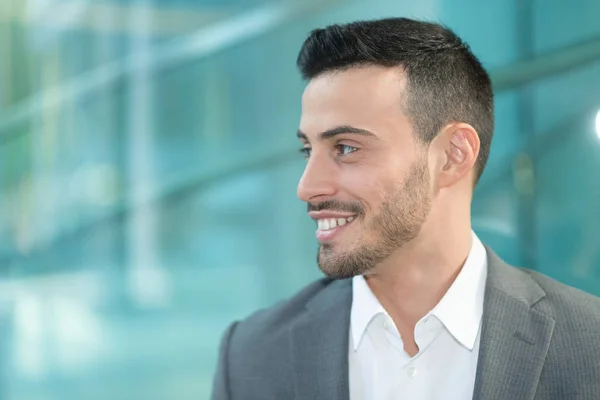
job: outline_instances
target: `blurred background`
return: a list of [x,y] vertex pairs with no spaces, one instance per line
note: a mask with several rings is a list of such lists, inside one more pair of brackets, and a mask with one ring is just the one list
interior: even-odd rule
[[315,260],[314,228],[295,192],[304,164],[295,135],[303,86],[295,67],[297,52],[311,29],[331,23],[391,16],[406,16],[444,22],[464,38],[491,73],[495,84],[497,127],[490,161],[477,191],[473,209],[475,232],[509,262],[534,269],[600,296],[600,3],[596,0],[297,0],[153,0],[1,0],[0,9],[0,399],[36,400],[105,399],[205,399],[209,396],[220,336],[230,322],[286,297],[320,275]]

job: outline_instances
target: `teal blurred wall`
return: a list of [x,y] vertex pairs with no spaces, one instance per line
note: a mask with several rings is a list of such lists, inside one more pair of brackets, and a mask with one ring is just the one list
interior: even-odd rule
[[103,399],[199,399],[208,398],[220,335],[231,321],[284,298],[319,276],[315,261],[314,227],[294,192],[304,165],[295,139],[303,85],[294,66],[299,47],[310,30],[330,23],[389,16],[406,16],[441,21],[463,36],[491,72],[496,85],[497,127],[490,162],[475,196],[473,218],[475,231],[507,261],[537,270],[600,296],[600,133],[594,131],[594,119],[600,107],[600,2],[592,0],[488,0],[349,0],[245,1],[3,0],[0,6],[0,318],[0,399],[36,400]]

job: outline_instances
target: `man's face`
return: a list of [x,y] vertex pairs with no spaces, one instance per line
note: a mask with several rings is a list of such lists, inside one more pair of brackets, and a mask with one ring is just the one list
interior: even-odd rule
[[302,115],[298,134],[308,157],[306,168],[298,186],[298,196],[308,204],[309,215],[317,221],[318,229],[316,235],[319,242],[318,265],[324,273],[333,278],[346,278],[366,273],[404,244],[417,236],[429,213],[432,197],[428,164],[427,149],[416,137],[409,119],[403,111],[404,76],[396,68],[364,67],[317,76],[308,85],[302,98]]

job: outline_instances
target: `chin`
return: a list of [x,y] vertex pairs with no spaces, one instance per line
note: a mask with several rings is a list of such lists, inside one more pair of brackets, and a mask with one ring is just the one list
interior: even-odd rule
[[363,258],[356,254],[349,252],[334,251],[331,246],[321,246],[318,255],[318,264],[321,271],[329,278],[338,280],[341,279],[347,279],[364,274],[371,270],[371,264],[367,263]]
[[342,269],[336,268],[338,269],[329,269],[325,267],[321,266],[320,265],[320,269],[326,277],[335,280],[341,280],[353,278],[356,274],[349,272],[351,271],[346,271]]

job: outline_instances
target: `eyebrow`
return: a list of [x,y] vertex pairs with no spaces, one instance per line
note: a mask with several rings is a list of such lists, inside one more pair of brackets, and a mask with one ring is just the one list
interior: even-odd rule
[[[322,132],[318,135],[319,139],[324,140],[332,138],[338,135],[345,134],[352,134],[371,137],[377,137],[375,134],[367,130],[346,125],[342,125]],[[299,130],[298,129],[297,136],[299,138],[308,141],[308,138],[306,134]]]

